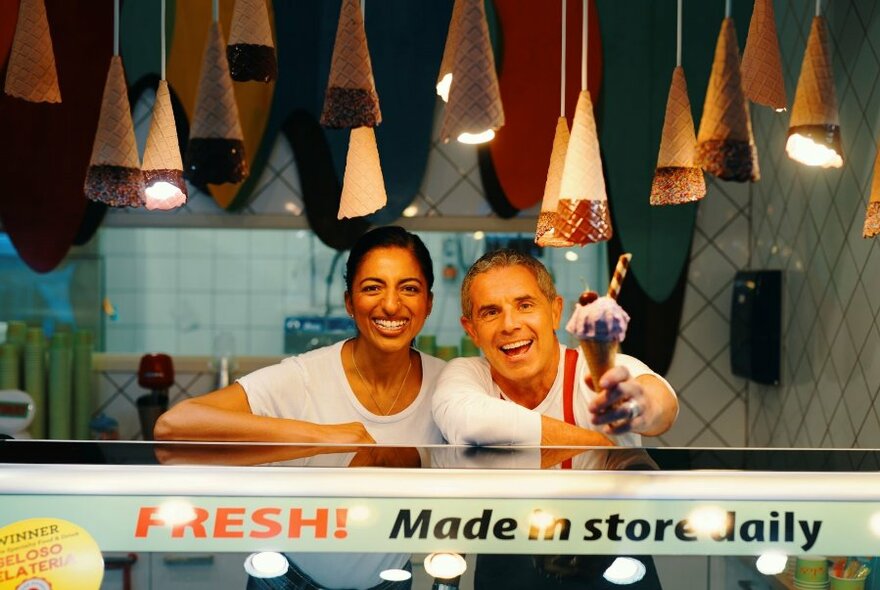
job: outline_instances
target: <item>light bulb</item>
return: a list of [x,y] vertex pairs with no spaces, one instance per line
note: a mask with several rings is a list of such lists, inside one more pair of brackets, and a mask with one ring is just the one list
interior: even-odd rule
[[289,563],[285,556],[277,552],[259,552],[251,554],[247,557],[244,563],[244,568],[250,576],[258,578],[273,578],[283,576],[287,571],[289,567]]
[[404,217],[414,217],[418,214],[419,210],[418,205],[410,205],[403,210],[402,215]]
[[628,585],[640,581],[644,576],[646,572],[646,568],[643,563],[636,559],[627,557],[618,557],[614,561],[606,570],[603,575],[606,580],[612,583],[620,585]]
[[843,159],[836,151],[814,141],[809,137],[796,133],[794,133],[788,137],[785,150],[791,159],[809,166],[819,166],[825,168],[833,167],[838,168],[843,165]]
[[444,102],[448,102],[449,94],[453,76],[451,72],[444,75],[441,79],[436,85],[436,92],[441,98]]
[[166,210],[175,208],[183,205],[186,201],[186,197],[178,187],[171,183],[163,181],[157,181],[145,188],[146,204],[146,209],[157,210]]
[[432,553],[427,556],[424,561],[424,568],[427,573],[434,578],[447,579],[455,578],[463,574],[466,569],[466,563],[463,557],[456,553]]
[[478,144],[485,143],[491,140],[495,137],[495,130],[489,129],[475,134],[465,132],[461,134],[457,138],[459,142],[467,144]]
[[379,577],[384,580],[392,582],[402,582],[410,579],[412,576],[411,572],[403,569],[388,569],[380,572]]
[[564,256],[567,261],[573,262],[578,261],[579,257],[577,253],[572,251],[567,251]]
[[759,572],[765,575],[775,575],[783,572],[787,564],[787,555],[779,551],[771,550],[763,553],[756,559],[756,567]]

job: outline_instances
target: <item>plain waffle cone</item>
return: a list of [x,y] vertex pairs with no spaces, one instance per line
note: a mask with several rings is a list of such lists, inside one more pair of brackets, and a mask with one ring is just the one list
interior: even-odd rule
[[90,166],[106,165],[140,170],[140,163],[131,114],[122,60],[120,56],[112,56],[104,89],[98,125],[90,161]]
[[751,137],[750,122],[746,99],[742,89],[739,58],[734,26],[732,18],[725,18],[718,38],[701,121],[697,138],[699,142],[718,140],[749,142]]
[[814,125],[839,126],[839,115],[832,74],[827,23],[824,17],[816,16],[813,20],[791,114],[790,127]]
[[9,56],[5,84],[6,94],[31,102],[61,103],[61,97],[56,66],[44,0],[21,0],[19,8],[18,19]]
[[674,69],[668,97],[659,153],[657,167],[692,167],[694,158],[694,148],[696,141],[690,103],[687,92],[687,87],[683,68],[679,66]]
[[772,0],[755,0],[753,11],[741,66],[743,88],[747,98],[753,102],[771,107],[777,110],[785,110],[787,103],[781,59]]
[[568,247],[573,245],[566,240],[560,239],[555,235],[554,220],[558,204],[562,176],[570,135],[567,122],[565,117],[558,117],[542,202],[536,230],[535,243],[543,247],[549,246],[556,247]]
[[235,0],[228,44],[248,44],[274,47],[274,44],[270,22],[265,0]]
[[588,91],[584,90],[580,92],[572,125],[572,129],[565,160],[559,198],[573,200],[593,200],[606,201],[607,197],[592,102]]
[[615,366],[615,361],[619,346],[619,342],[615,340],[607,342],[592,340],[581,340],[580,345],[581,349],[587,361],[593,383],[594,390],[598,390],[601,377],[609,370]]
[[351,131],[339,211],[337,219],[360,217],[375,212],[386,205],[387,198],[374,130],[370,127],[359,127]]
[[880,150],[878,150],[874,165],[870,197],[867,209],[865,222],[862,235],[866,238],[873,237],[880,233]]
[[174,117],[167,80],[161,80],[157,89],[149,132],[147,139],[142,168],[145,172],[149,170],[178,170],[182,172],[183,167]]
[[241,127],[221,29],[219,22],[214,22],[210,29],[204,52],[192,124],[190,131],[190,138],[218,138],[243,141],[243,133]]
[[439,84],[446,74],[451,74],[456,47],[459,41],[458,35],[460,30],[460,24],[461,16],[465,2],[464,0],[455,0],[451,16],[440,67],[438,74],[437,83]]
[[504,125],[504,115],[495,65],[495,60],[490,41],[483,0],[457,0],[462,4],[452,64],[453,78],[441,128],[440,139],[446,143],[453,138],[457,139],[462,133],[477,134],[489,129],[496,130]]

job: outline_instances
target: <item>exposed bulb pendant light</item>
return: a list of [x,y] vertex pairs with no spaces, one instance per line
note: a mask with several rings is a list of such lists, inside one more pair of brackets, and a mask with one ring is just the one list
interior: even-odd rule
[[457,0],[456,4],[461,3],[461,7],[456,6],[453,11],[453,19],[457,10],[461,10],[453,45],[452,68],[453,76],[449,90],[449,100],[445,110],[439,138],[445,143],[454,138],[463,143],[474,144],[484,143],[494,138],[496,132],[504,123],[504,114],[486,19],[484,0]]
[[449,92],[451,85],[453,76],[452,69],[456,48],[459,40],[460,21],[464,2],[455,0],[453,4],[453,8],[448,29],[446,41],[436,84],[436,93],[444,102],[448,102],[449,98]]
[[183,174],[183,168],[175,122],[166,75],[166,41],[165,37],[166,15],[166,0],[160,0],[160,19],[161,77],[156,93],[142,167],[145,187],[145,207],[150,210],[170,210],[185,204],[187,199],[187,189]]
[[84,187],[85,197],[115,207],[141,207],[144,203],[144,185],[128,97],[123,65],[119,50],[119,0],[114,0],[114,48],[103,93],[98,125]]
[[755,0],[753,11],[741,65],[743,89],[747,98],[753,102],[767,106],[779,112],[786,111],[787,101],[780,52],[772,0]]
[[871,186],[871,191],[867,208],[865,222],[863,230],[863,237],[868,238],[873,237],[880,234],[880,146],[878,148],[873,169],[873,178]]
[[659,153],[651,190],[650,205],[671,205],[692,202],[703,198],[707,192],[702,170],[693,164],[696,140],[693,121],[682,62],[682,0],[678,0],[677,11],[677,31],[676,62],[668,97]]
[[257,81],[267,83],[277,78],[277,60],[270,22],[265,0],[236,0],[235,2],[227,49],[227,57],[229,64],[231,78],[236,81]]
[[816,15],[813,20],[792,109],[786,151],[791,159],[809,166],[831,167],[837,168],[843,166],[843,154],[840,136],[839,114],[834,86],[827,21],[821,14],[821,0],[816,0]]
[[707,172],[723,180],[742,182],[759,180],[760,176],[757,150],[754,140],[747,100],[744,94],[742,86],[739,54],[734,24],[731,16],[731,0],[727,0],[725,15],[718,39],[697,138],[695,162]]
[[248,167],[244,149],[244,140],[219,18],[219,0],[212,0],[212,24],[206,41],[195,106],[185,158],[185,177],[196,185],[238,183],[248,177]]
[[583,0],[581,71],[581,87],[565,159],[555,222],[555,231],[558,238],[581,245],[609,240],[612,234],[612,229],[593,108],[587,85],[587,60],[589,0]]
[[566,21],[567,11],[566,0],[561,0],[561,63],[560,86],[560,115],[557,121],[540,213],[537,220],[537,226],[535,236],[535,244],[544,247],[571,247],[573,243],[558,236],[555,229],[555,224],[563,171],[570,135],[569,129],[565,115],[566,34]]
[[[364,25],[366,0],[361,0],[359,8],[357,0],[343,0],[333,57],[333,68],[339,70],[336,76],[331,72],[331,81],[328,87],[324,112],[330,121],[336,124],[349,124],[353,126],[350,135],[340,203],[337,219],[361,217],[375,212],[387,205],[387,197],[374,128],[382,119],[374,84]],[[350,103],[350,107],[342,108],[344,103]],[[352,68],[346,66],[355,66],[356,71],[352,74]]]
[[61,103],[61,96],[53,47],[44,0],[20,0],[17,22],[8,61],[4,90],[6,94],[31,102]]

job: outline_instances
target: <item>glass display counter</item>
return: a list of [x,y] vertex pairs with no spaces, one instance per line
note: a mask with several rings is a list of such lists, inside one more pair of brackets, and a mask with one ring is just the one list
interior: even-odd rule
[[[874,588],[874,556],[880,552],[880,452],[861,450],[609,449],[426,447],[348,447],[257,444],[32,441],[3,440],[0,451],[0,589],[87,588],[291,588],[290,579],[300,574],[314,582],[306,588],[555,588],[783,588]],[[850,575],[846,585],[833,574]]]

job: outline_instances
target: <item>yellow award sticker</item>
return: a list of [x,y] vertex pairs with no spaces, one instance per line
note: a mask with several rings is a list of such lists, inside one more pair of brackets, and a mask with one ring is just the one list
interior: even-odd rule
[[68,521],[54,518],[37,518],[19,521],[0,529],[0,590],[98,590],[105,570],[101,551],[94,539],[82,528]]

